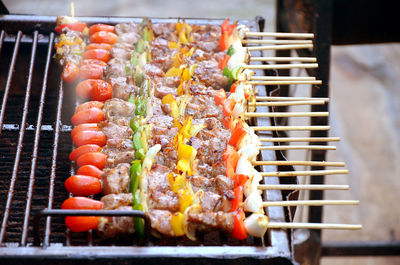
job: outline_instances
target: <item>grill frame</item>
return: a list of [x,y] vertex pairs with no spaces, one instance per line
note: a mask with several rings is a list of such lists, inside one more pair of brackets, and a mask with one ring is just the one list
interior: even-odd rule
[[[65,88],[58,75],[59,82],[57,98],[57,112],[54,126],[43,124],[43,112],[45,103],[51,60],[53,42],[55,38],[53,31],[55,24],[56,17],[46,16],[12,15],[5,15],[0,18],[0,25],[2,29],[0,37],[0,53],[5,42],[15,43],[14,50],[7,78],[0,118],[0,139],[3,130],[19,131],[19,137],[23,141],[17,145],[17,153],[22,151],[25,131],[35,129],[35,134],[26,203],[21,240],[18,245],[5,243],[4,242],[10,207],[5,207],[0,234],[0,259],[15,259],[20,260],[29,258],[40,259],[63,259],[67,257],[74,259],[98,259],[105,260],[117,258],[119,259],[138,260],[150,258],[154,261],[161,258],[163,262],[170,262],[177,259],[183,259],[189,262],[194,259],[207,263],[212,261],[219,262],[228,259],[234,259],[239,262],[251,262],[258,261],[264,263],[268,262],[289,264],[293,261],[291,235],[290,231],[276,230],[269,231],[268,238],[269,242],[268,246],[259,247],[255,246],[153,246],[139,247],[135,246],[117,247],[90,246],[93,239],[91,233],[88,234],[88,246],[69,246],[71,240],[68,236],[64,246],[58,244],[50,243],[51,227],[51,217],[46,218],[43,244],[39,247],[30,246],[27,241],[32,214],[31,207],[40,139],[41,133],[47,130],[55,132],[52,144],[51,167],[47,208],[53,208],[54,188],[56,176],[58,151],[60,139],[60,134],[69,132],[72,128],[68,125],[62,123],[62,109],[65,95]],[[24,112],[19,126],[4,123],[4,116],[10,87],[12,83],[16,57],[21,43],[32,43],[33,43],[30,68],[25,94]],[[26,116],[29,110],[30,87],[33,74],[31,70],[34,66],[37,45],[47,45],[46,61],[36,123],[33,127],[26,124]],[[140,22],[143,18],[87,17],[80,17],[81,21],[91,23],[105,23],[112,24],[128,22]],[[268,209],[271,221],[288,221],[288,209],[283,207],[273,207]],[[11,206],[14,188],[18,175],[19,158],[17,154],[7,197],[7,205]],[[263,25],[263,18],[257,18],[253,21],[242,20],[238,22],[245,24],[253,31],[259,30]],[[190,24],[220,24],[223,20],[207,19],[185,19]],[[270,200],[281,200],[286,197],[279,191],[265,191],[264,197]],[[261,155],[264,160],[277,158],[274,151],[262,151]],[[267,118],[257,118],[252,121],[258,125],[269,125],[271,121]],[[177,18],[165,19],[152,18],[153,23],[175,22]],[[264,179],[266,184],[279,184],[279,179],[274,177]],[[275,166],[263,166],[262,171],[277,171]],[[259,93],[262,97],[267,94],[265,87],[258,87]],[[264,132],[261,136],[273,137],[271,133]],[[261,107],[259,111],[268,111],[267,107]],[[33,34],[33,38],[26,34]]]

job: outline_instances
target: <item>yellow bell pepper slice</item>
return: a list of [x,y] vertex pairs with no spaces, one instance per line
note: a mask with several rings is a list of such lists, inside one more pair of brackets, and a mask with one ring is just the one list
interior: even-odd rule
[[170,223],[175,236],[180,237],[178,236],[182,236],[185,234],[184,231],[184,217],[183,213],[181,213],[177,212],[172,215]]
[[171,114],[172,116],[175,120],[179,118],[179,109],[176,101],[173,95],[172,94],[168,94],[162,98],[162,103],[165,104],[169,104],[171,108]]
[[168,77],[179,76],[181,72],[181,70],[177,67],[172,67],[166,72],[165,76]]
[[171,49],[176,49],[180,48],[180,44],[179,44],[176,42],[171,41],[169,42],[168,43],[168,48]]
[[168,180],[171,186],[171,190],[175,192],[179,192],[177,191],[186,187],[186,179],[185,175],[178,174],[174,176],[174,175],[172,172],[168,174]]
[[193,201],[193,197],[191,196],[187,190],[182,189],[177,192],[179,199],[180,205],[179,210],[182,214],[191,204],[192,206]]

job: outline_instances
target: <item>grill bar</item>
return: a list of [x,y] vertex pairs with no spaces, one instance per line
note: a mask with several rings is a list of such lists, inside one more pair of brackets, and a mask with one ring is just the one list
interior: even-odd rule
[[1,31],[0,40],[0,55],[1,53],[1,52],[4,40],[5,35],[5,31],[3,30]]
[[[12,200],[14,193],[15,183],[16,183],[19,164],[25,130],[25,126],[28,106],[29,102],[30,88],[30,81],[28,82],[27,91],[25,96],[24,111],[23,116],[21,122],[17,150],[13,166],[13,170],[9,186],[7,197],[6,205],[4,211],[1,227],[0,234],[0,245],[4,242],[5,235],[9,217]],[[18,53],[20,41],[22,34],[20,30],[17,35],[12,58],[8,74],[7,81],[4,93],[0,117],[0,135],[6,107],[12,79],[14,71],[16,60]],[[32,70],[33,69],[32,65],[35,57],[32,51],[31,66]],[[31,81],[31,76],[32,72],[30,71],[29,78]]]
[[[26,205],[23,224],[23,229],[21,237],[21,245],[24,246],[26,245],[29,228],[29,221],[32,201],[33,195],[33,189],[35,181],[35,176],[38,156],[38,152],[41,130],[42,130],[43,108],[44,110],[45,101],[47,86],[47,81],[52,52],[52,44],[54,40],[54,35],[52,32],[49,37],[48,53],[47,54],[41,93],[37,118],[37,125],[35,131],[34,142],[34,146],[32,155],[31,160],[32,158],[29,180],[27,195]],[[33,36],[36,38],[36,44],[37,42],[37,34]]]
[[[15,44],[11,61],[7,78],[7,82],[5,88],[2,103],[0,114],[0,135],[1,135],[3,124],[5,111],[7,103],[9,93],[15,67],[16,60],[18,53],[22,34],[21,30],[20,32],[19,30],[15,40]],[[0,242],[1,244],[3,238],[2,236],[3,232],[3,228],[0,233]],[[2,45],[3,43],[3,39],[1,43]],[[3,37],[4,39],[4,34]]]
[[[63,98],[64,92],[63,82],[64,81],[60,80],[57,106],[55,131],[54,136],[51,165],[51,171],[49,184],[48,203],[48,209],[52,209],[54,196],[54,189],[56,174],[56,169],[58,150],[59,137],[60,133],[61,125],[61,115]],[[49,215],[46,220],[45,235],[43,245],[48,247],[50,237],[51,229],[51,219]]]

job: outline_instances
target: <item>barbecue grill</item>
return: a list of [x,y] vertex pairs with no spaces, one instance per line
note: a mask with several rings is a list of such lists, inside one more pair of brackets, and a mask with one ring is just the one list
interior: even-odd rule
[[[135,260],[156,263],[182,262],[221,263],[228,259],[237,263],[293,264],[292,235],[290,230],[270,230],[262,240],[251,238],[244,242],[240,242],[217,232],[206,234],[196,242],[177,240],[156,239],[148,234],[144,241],[128,237],[115,240],[104,240],[98,237],[95,232],[81,233],[72,233],[65,228],[64,216],[78,214],[73,211],[59,210],[62,202],[69,196],[63,185],[66,178],[73,174],[74,169],[68,162],[68,155],[72,149],[72,144],[69,134],[72,128],[70,121],[75,103],[75,96],[71,87],[65,86],[61,80],[60,70],[53,59],[54,30],[56,17],[44,16],[4,15],[0,18],[1,32],[0,38],[1,66],[0,82],[2,99],[0,118],[0,149],[2,161],[0,168],[0,187],[4,192],[0,196],[0,210],[2,214],[0,233],[0,255],[4,263],[7,259],[23,263],[25,259],[44,259],[48,261],[67,258],[71,261],[93,259],[105,262],[111,259],[117,259],[122,262]],[[142,18],[120,18],[84,17],[79,19],[84,22],[114,24],[128,22],[141,22]],[[271,221],[280,222],[290,221],[288,208],[283,207],[272,207],[267,211]],[[269,189],[263,194],[266,199],[280,201],[285,200],[290,191],[283,192]],[[244,24],[253,31],[262,31],[264,22],[261,17],[254,20],[241,20],[239,24]],[[200,19],[187,19],[188,24],[221,24],[222,20]],[[141,212],[129,211],[104,212],[104,215],[131,215],[144,217]],[[262,160],[277,160],[275,151],[265,150],[261,152]],[[270,120],[266,118],[258,118],[251,121],[256,125],[270,126]],[[266,184],[280,184],[278,177],[264,179]],[[175,22],[176,19],[152,19],[153,23]],[[262,171],[277,171],[276,166],[263,166]],[[265,96],[269,92],[263,87],[259,87],[259,96]],[[296,178],[285,178],[285,182],[294,183]],[[271,133],[265,132],[261,136],[272,137]],[[275,75],[274,71],[267,71],[266,75]],[[285,167],[285,171],[294,169]],[[271,90],[277,87],[271,86]],[[265,107],[264,112],[269,110]]]

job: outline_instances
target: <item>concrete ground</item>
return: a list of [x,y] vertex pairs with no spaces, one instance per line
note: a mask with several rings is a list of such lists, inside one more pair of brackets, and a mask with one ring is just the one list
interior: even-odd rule
[[[362,231],[323,231],[323,241],[359,241],[400,239],[400,196],[398,192],[400,188],[400,109],[400,45],[374,45],[339,47],[332,47],[330,116],[331,136],[341,136],[341,143],[330,143],[337,146],[337,151],[329,151],[328,161],[345,161],[350,173],[345,176],[327,176],[327,184],[351,184],[351,190],[326,192],[326,199],[357,199],[361,201],[361,206],[329,206],[324,209],[324,222],[341,223],[362,223],[364,227]],[[139,16],[162,17],[197,17],[220,18],[226,17],[251,19],[258,15],[265,16],[267,31],[274,31],[275,1],[249,0],[245,1],[235,0],[217,1],[213,0],[191,1],[178,0],[174,1],[157,0],[137,1],[120,0],[96,2],[80,0],[75,2],[76,16]],[[62,15],[69,14],[69,1],[36,0],[24,1],[4,0],[5,5],[14,13],[49,15]],[[323,258],[321,264],[325,265],[336,264],[400,264],[400,258],[367,257],[365,258]],[[308,88],[298,86],[295,95],[307,94]],[[301,220],[306,216],[304,209],[299,209],[296,219]],[[306,152],[291,153],[289,157],[308,156]],[[305,124],[309,122],[305,119],[298,119],[292,124]]]

